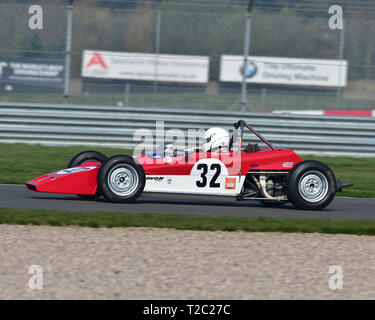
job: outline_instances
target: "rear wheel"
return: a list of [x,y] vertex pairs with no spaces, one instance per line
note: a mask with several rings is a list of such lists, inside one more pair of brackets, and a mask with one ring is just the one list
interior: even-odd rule
[[287,180],[287,194],[290,201],[297,208],[305,210],[321,210],[330,204],[335,196],[336,188],[336,181],[335,176],[331,169],[326,165],[318,161],[312,160],[304,161],[296,165],[289,174]]
[[[68,165],[68,168],[70,168],[78,166],[86,162],[95,162],[102,163],[106,161],[107,157],[101,153],[96,151],[85,151],[78,154],[72,158]],[[86,199],[95,199],[101,196],[101,195],[98,189],[97,192],[93,195],[77,195],[81,198]]]
[[125,203],[133,201],[139,197],[145,186],[145,173],[143,168],[136,160],[129,156],[123,155],[115,156],[108,159],[102,166],[99,171],[97,181],[101,193],[108,201]]

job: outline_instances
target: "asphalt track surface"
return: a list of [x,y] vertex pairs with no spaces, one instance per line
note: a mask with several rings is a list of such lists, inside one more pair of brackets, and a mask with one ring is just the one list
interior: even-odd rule
[[28,190],[24,185],[0,185],[0,207],[31,209],[50,209],[80,211],[103,211],[112,212],[116,211],[134,213],[153,213],[157,214],[164,213],[217,216],[280,217],[316,218],[339,219],[375,219],[375,199],[368,199],[336,197],[328,207],[321,211],[304,211],[296,209],[289,203],[280,207],[272,208],[264,206],[257,201],[237,201],[233,198],[227,197],[200,196],[145,193],[134,202],[129,204],[125,204],[111,203],[102,198],[95,200],[83,200],[74,195],[39,193]]

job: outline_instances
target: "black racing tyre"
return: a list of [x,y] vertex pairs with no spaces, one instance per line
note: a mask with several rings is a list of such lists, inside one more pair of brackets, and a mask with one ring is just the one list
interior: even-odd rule
[[332,170],[326,165],[318,161],[312,160],[308,160],[299,163],[289,172],[287,179],[287,195],[290,202],[296,207],[303,210],[320,210],[331,204],[336,192],[336,179]]
[[288,202],[289,201],[274,201],[270,200],[268,201],[266,200],[262,201],[264,200],[260,201],[263,205],[270,207],[278,207]]
[[[68,165],[68,168],[70,168],[78,166],[85,162],[92,161],[102,163],[106,161],[107,157],[101,153],[96,151],[85,151],[78,154],[72,158]],[[84,199],[95,199],[100,197],[101,196],[100,192],[98,187],[98,189],[95,195],[77,195],[80,197]]]
[[145,184],[145,173],[143,167],[138,162],[138,161],[127,155],[118,155],[110,158],[102,165],[98,172],[97,181],[100,192],[106,199],[112,202],[126,203],[131,202],[138,198],[144,190]]

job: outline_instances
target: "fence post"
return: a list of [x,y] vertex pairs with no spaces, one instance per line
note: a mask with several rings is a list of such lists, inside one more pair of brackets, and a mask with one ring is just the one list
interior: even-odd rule
[[66,103],[69,96],[70,78],[71,51],[72,35],[72,26],[73,18],[72,14],[73,8],[73,0],[69,0],[69,4],[67,8],[67,24],[66,41],[65,62],[65,68],[64,95],[65,101]]
[[241,108],[241,112],[245,111],[245,107],[247,102],[247,91],[246,74],[246,70],[248,59],[250,43],[251,27],[251,23],[252,7],[255,1],[256,0],[249,0],[246,17],[245,37],[244,40],[244,61],[242,71],[242,81]]
[[347,21],[343,20],[343,28],[341,29],[340,36],[339,53],[340,67],[339,65],[338,83],[336,95],[336,109],[340,109],[341,108],[342,96],[341,82],[342,70],[342,61],[344,58],[345,38],[345,34],[346,22]]
[[266,102],[267,94],[267,90],[266,88],[262,88],[261,97],[261,111],[264,112],[265,110]]
[[127,83],[125,89],[125,99],[124,103],[125,107],[128,107],[129,105],[129,101],[130,89],[130,85],[131,84]]
[[156,54],[155,65],[154,84],[153,89],[154,93],[157,93],[157,82],[158,66],[158,62],[160,50],[160,42],[161,22],[161,11],[159,10],[157,10],[156,23],[156,30],[155,49],[155,56]]

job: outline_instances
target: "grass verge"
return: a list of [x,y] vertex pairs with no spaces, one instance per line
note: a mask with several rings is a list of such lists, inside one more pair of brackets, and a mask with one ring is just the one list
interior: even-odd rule
[[287,232],[344,234],[367,235],[375,235],[375,220],[352,220],[285,218],[251,217],[215,216],[197,216],[173,214],[134,214],[119,212],[78,212],[54,210],[17,209],[9,208],[0,208],[0,224],[40,225],[61,226],[106,227],[138,227],[171,228],[179,230],[235,231],[256,232]]
[[[93,149],[101,152],[108,156],[119,154],[132,154],[130,150],[78,146],[70,147],[56,147],[36,145],[20,144],[0,144],[0,153],[2,156],[0,163],[0,183],[13,184],[22,184],[29,180],[44,174],[50,172],[65,168],[73,156],[82,151],[89,149]],[[374,181],[375,173],[375,158],[328,157],[303,156],[303,160],[314,159],[324,162],[329,165],[337,176],[335,177],[343,182],[354,182],[354,187],[347,188],[339,195],[343,196],[362,197],[375,197],[375,185]]]
[[47,173],[66,168],[71,159],[77,154],[86,150],[95,150],[104,153],[107,157],[119,154],[133,154],[130,150],[95,147],[75,146],[60,146],[56,147],[52,146],[33,145],[17,143],[15,144],[0,144],[0,153],[2,156],[0,163],[0,183],[7,184],[22,184],[32,179]]

